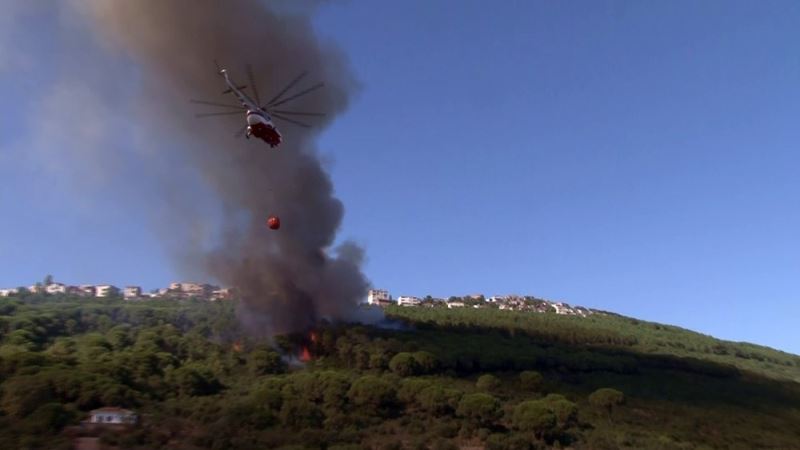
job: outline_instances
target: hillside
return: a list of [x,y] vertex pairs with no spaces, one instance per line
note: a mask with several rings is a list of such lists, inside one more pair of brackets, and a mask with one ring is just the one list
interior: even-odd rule
[[[489,450],[553,448],[595,449],[640,448],[711,449],[800,448],[800,385],[797,381],[798,357],[757,346],[720,341],[685,330],[609,315],[584,318],[486,309],[391,308],[386,311],[391,320],[379,326],[323,324],[308,333],[275,337],[271,342],[256,341],[242,332],[235,317],[235,302],[168,300],[134,302],[36,296],[0,299],[0,449],[69,449],[78,436],[98,436],[105,448],[148,449],[371,449],[375,450],[485,448]],[[115,405],[133,410],[142,417],[137,425],[125,430],[90,430],[80,425],[91,409]]]
[[419,324],[433,324],[454,329],[474,327],[493,329],[511,334],[522,333],[536,338],[540,342],[552,342],[596,348],[619,349],[647,355],[663,355],[711,361],[777,379],[787,379],[800,382],[800,356],[749,343],[725,341],[678,327],[639,320],[611,313],[593,314],[585,317],[547,313],[522,313],[492,309],[477,309],[408,308],[392,307],[387,310],[389,316]]

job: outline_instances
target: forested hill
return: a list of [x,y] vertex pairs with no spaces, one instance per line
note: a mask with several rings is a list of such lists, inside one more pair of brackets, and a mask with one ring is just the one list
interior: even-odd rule
[[[260,341],[244,333],[235,317],[235,301],[93,299],[35,295],[0,299],[0,449],[73,449],[77,438],[98,439],[102,449],[177,450],[273,448],[283,450],[455,450],[461,448],[494,450],[577,449],[800,449],[800,408],[799,357],[752,345],[724,342],[684,330],[611,315],[576,317],[487,309],[387,308],[388,321],[378,325],[320,323],[316,329]],[[140,419],[133,427],[82,426],[92,409],[111,406],[132,409]]]
[[711,361],[777,379],[787,379],[800,382],[800,356],[749,343],[725,341],[678,327],[639,320],[611,313],[594,314],[586,317],[561,315],[550,313],[523,313],[493,309],[456,308],[452,309],[432,308],[411,308],[393,307],[388,310],[388,316],[414,323],[418,327],[432,326],[456,329],[488,328],[509,334],[522,334],[537,338],[537,342],[548,342],[595,349],[614,349],[649,355],[663,355]]

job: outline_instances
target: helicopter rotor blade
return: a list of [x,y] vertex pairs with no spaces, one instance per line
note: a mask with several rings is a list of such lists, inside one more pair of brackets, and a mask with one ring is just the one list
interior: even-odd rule
[[289,111],[281,110],[273,110],[270,112],[285,115],[292,115],[309,116],[322,117],[326,115],[327,114],[322,113],[300,112]]
[[232,111],[230,112],[225,112],[207,113],[195,114],[196,119],[197,118],[201,118],[215,116],[230,115],[234,115],[234,114],[238,115],[243,114],[239,111]]
[[296,94],[287,98],[272,104],[267,106],[274,107],[283,104],[302,96],[307,94],[324,86],[324,83],[319,83],[315,85]]
[[290,89],[298,82],[308,74],[308,72],[303,72],[289,83],[287,86],[271,99],[267,103],[267,106],[279,100],[281,96],[287,92]]
[[257,88],[253,74],[252,67],[249,63],[246,66],[246,71],[249,81],[251,87],[256,101],[256,104],[259,105],[261,104],[259,93]]
[[227,104],[219,103],[208,101],[191,99],[190,101],[191,103],[207,105],[214,106],[232,108],[240,109],[241,110],[247,109],[240,106]]
[[273,114],[272,117],[294,124],[298,126],[306,128],[310,128],[311,126],[305,123],[294,120],[277,114]]

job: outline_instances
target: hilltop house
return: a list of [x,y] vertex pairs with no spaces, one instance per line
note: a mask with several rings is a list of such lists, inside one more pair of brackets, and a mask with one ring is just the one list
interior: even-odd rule
[[88,296],[92,297],[95,296],[96,290],[94,285],[82,285],[78,286],[79,295]]
[[207,299],[211,297],[212,292],[219,289],[218,287],[203,283],[187,282],[172,282],[169,287],[169,291],[170,295],[176,295],[179,297],[186,298],[197,297]]
[[377,289],[370,289],[368,292],[367,303],[370,305],[380,306],[384,306],[389,305],[392,301],[392,297],[387,290]]
[[570,305],[562,302],[554,302],[556,303],[551,303],[551,307],[555,310],[556,314],[565,315],[574,315],[578,314]]
[[419,298],[411,296],[400,296],[397,298],[397,302],[398,306],[418,306],[421,304],[421,300]]
[[108,297],[113,296],[119,294],[119,290],[116,286],[110,285],[96,285],[95,288],[95,297]]
[[141,287],[137,286],[127,286],[126,288],[125,286],[123,293],[123,297],[126,299],[137,298],[142,296],[142,291]]
[[229,300],[233,298],[235,294],[235,290],[232,288],[220,288],[212,291],[210,300],[214,301],[217,300]]
[[44,287],[45,292],[49,294],[62,294],[66,293],[67,289],[67,287],[62,283],[50,283]]

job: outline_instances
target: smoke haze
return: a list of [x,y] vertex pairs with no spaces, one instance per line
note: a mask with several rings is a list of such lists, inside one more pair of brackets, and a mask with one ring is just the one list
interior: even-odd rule
[[[66,8],[75,21],[91,24],[90,36],[102,51],[129,59],[137,69],[122,75],[119,68],[95,63],[66,64],[56,83],[73,103],[88,83],[100,101],[78,101],[81,106],[47,135],[76,139],[81,150],[69,152],[74,178],[82,180],[87,173],[119,174],[130,165],[143,166],[135,181],[137,195],[178,263],[192,273],[213,277],[223,285],[238,288],[242,300],[239,315],[242,322],[259,335],[306,330],[320,318],[345,319],[353,316],[356,305],[365,296],[368,283],[360,269],[364,255],[362,249],[351,242],[331,249],[343,215],[343,205],[334,195],[331,180],[320,161],[315,142],[318,131],[347,107],[349,94],[358,88],[340,51],[316,38],[310,18],[315,3],[308,2],[278,11],[259,0],[216,1],[208,0],[90,0],[69,2]],[[259,140],[233,139],[233,134],[244,125],[244,115],[195,119],[194,113],[220,110],[187,103],[192,98],[235,104],[231,96],[219,95],[226,87],[214,68],[214,59],[227,69],[236,83],[249,85],[244,66],[251,63],[262,102],[266,101],[302,71],[310,74],[294,91],[323,80],[327,87],[284,105],[286,110],[324,112],[327,117],[313,120],[313,128],[307,130],[276,121],[285,141],[276,150]],[[132,79],[136,88],[127,104],[114,80]],[[270,231],[264,222],[270,213],[281,217],[282,229]],[[116,122],[121,114],[136,124],[125,128]],[[80,128],[76,138],[74,128],[91,117],[90,130]],[[114,147],[135,146],[132,152],[117,151]]]

